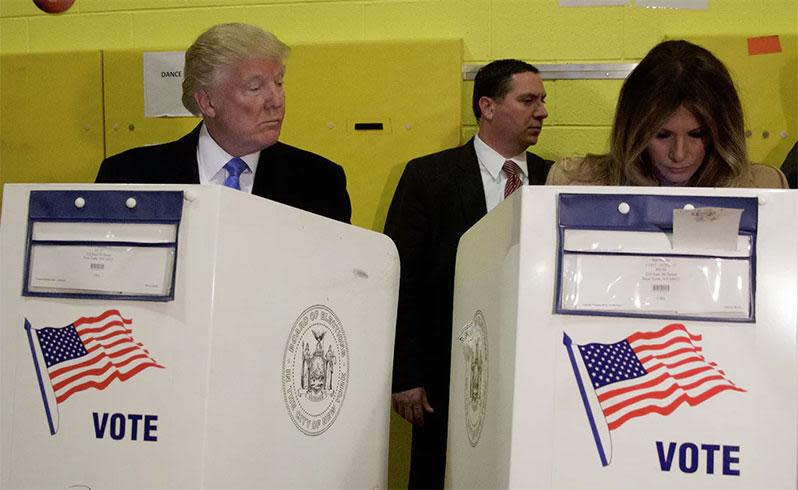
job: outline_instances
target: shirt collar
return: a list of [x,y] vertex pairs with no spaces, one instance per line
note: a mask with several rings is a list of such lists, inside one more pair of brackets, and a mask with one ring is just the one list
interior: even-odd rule
[[[198,145],[198,151],[201,156],[200,160],[205,164],[208,177],[212,176],[219,172],[224,166],[233,156],[229,154],[218,145],[208,132],[207,127],[203,122],[200,131]],[[260,151],[259,151],[239,157],[246,162],[251,172],[255,172],[259,161]]]
[[483,141],[477,133],[474,138],[474,146],[480,164],[484,167],[494,180],[497,180],[502,169],[504,162],[511,159],[520,169],[522,181],[527,174],[527,170],[526,151],[507,159],[501,155]]

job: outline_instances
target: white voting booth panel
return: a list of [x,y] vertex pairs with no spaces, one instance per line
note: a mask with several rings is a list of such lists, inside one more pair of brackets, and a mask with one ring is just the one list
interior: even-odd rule
[[[385,488],[387,478],[390,384],[399,265],[394,245],[382,235],[219,186],[6,185],[3,196],[1,273],[2,321],[0,372],[2,389],[0,486],[4,489],[109,488],[121,489],[180,488]],[[142,191],[185,191],[178,235],[173,300],[151,301],[109,298],[42,297],[23,295],[29,196],[33,190],[84,191],[87,210],[91,206],[91,191],[115,191],[121,195]],[[95,373],[94,380],[104,386],[80,387],[60,402],[53,399],[63,388],[43,366],[43,328],[73,326],[78,330],[113,320],[127,328],[140,354],[150,363],[131,373],[122,365],[114,377]],[[96,250],[86,245],[78,255],[66,253],[63,260],[79,268]],[[135,278],[149,265],[135,263],[124,274]],[[49,405],[54,433],[49,430],[46,409]],[[26,335],[26,320],[35,334]]]
[[[796,346],[798,302],[798,191],[577,187],[525,187],[488,214],[463,236],[458,247],[455,287],[446,486],[453,488],[525,488],[580,489],[615,488],[794,489],[798,483],[798,420]],[[712,319],[633,317],[614,314],[557,314],[558,248],[558,201],[565,193],[758,197],[758,226],[755,255],[755,319],[747,321]],[[575,362],[582,346],[629,342],[633,347],[640,337],[657,345],[645,348],[666,349],[674,335],[689,331],[689,343],[700,347],[696,366],[715,372],[719,387],[695,396],[691,389],[701,390],[698,383],[681,396],[654,384],[608,394],[588,383],[580,389],[579,379],[588,380],[585,363]],[[613,417],[628,405],[636,409],[620,420]],[[616,406],[609,407],[609,396],[628,396]],[[679,362],[664,360],[664,370],[678,370]],[[565,334],[573,344],[566,346]]]

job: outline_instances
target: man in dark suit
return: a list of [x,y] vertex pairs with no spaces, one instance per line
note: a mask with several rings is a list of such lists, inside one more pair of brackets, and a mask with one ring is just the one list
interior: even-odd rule
[[249,24],[219,24],[202,33],[186,52],[182,100],[185,107],[194,114],[202,116],[203,122],[190,133],[176,141],[160,145],[135,148],[105,159],[101,165],[96,179],[96,183],[152,183],[221,184],[347,223],[351,220],[351,208],[344,171],[340,166],[318,155],[278,142],[285,109],[283,85],[284,63],[290,49],[272,34]]
[[454,274],[456,250],[461,235],[521,184],[544,184],[551,163],[525,150],[536,143],[544,120],[548,115],[545,106],[545,91],[537,68],[518,60],[497,60],[483,67],[475,77],[472,105],[479,126],[478,134],[465,145],[416,159],[407,164],[394,195],[385,224],[385,232],[397,245],[401,262],[401,275],[394,360],[392,405],[398,414],[413,424],[413,434],[409,488],[441,488],[443,484],[446,452]]

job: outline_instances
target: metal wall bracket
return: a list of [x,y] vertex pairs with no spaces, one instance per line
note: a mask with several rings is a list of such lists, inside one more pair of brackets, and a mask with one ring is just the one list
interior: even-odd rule
[[[545,80],[572,79],[576,80],[583,79],[625,79],[628,75],[637,65],[637,63],[617,63],[615,64],[551,64],[535,65],[540,71],[541,78]],[[463,80],[473,80],[477,72],[485,64],[463,64]]]

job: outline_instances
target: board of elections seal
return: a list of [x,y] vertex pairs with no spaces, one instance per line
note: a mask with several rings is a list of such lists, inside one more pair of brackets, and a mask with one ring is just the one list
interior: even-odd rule
[[477,309],[472,320],[462,327],[458,335],[458,339],[462,344],[465,363],[465,388],[464,393],[466,429],[471,446],[475,448],[479,441],[485,417],[488,385],[488,343],[486,325],[482,312]]
[[343,404],[349,377],[349,352],[344,329],[339,319],[329,307],[322,305],[314,305],[303,311],[294,323],[289,335],[284,354],[282,378],[283,396],[289,416],[296,427],[306,435],[314,436],[322,434],[334,423]]

